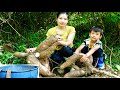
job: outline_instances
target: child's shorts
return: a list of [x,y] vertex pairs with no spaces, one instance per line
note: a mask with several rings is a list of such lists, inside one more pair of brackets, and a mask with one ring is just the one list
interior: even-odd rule
[[[104,63],[105,58],[106,60],[106,55],[100,47],[99,49],[92,54],[93,58],[93,66],[94,66],[100,69],[104,69],[105,64]],[[86,46],[80,51],[85,54],[88,52],[89,52],[89,50],[88,46]]]
[[105,54],[102,56],[97,58],[93,58],[93,66],[94,66],[100,69],[104,69],[105,67],[104,61],[105,59]]

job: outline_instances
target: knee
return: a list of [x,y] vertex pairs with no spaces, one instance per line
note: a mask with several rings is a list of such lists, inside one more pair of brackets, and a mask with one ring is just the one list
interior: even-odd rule
[[65,46],[61,49],[61,54],[62,52],[63,56],[68,57],[72,55],[73,55],[73,49],[67,46]]
[[52,54],[50,58],[55,61],[55,62],[60,63],[63,61],[65,61],[64,58],[58,55],[54,54]]
[[103,56],[103,51],[100,47],[98,50],[93,53],[93,57],[99,57]]

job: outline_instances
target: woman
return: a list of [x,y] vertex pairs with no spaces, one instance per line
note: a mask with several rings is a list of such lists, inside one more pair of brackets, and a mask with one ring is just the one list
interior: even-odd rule
[[48,38],[53,35],[57,35],[56,34],[60,35],[62,40],[58,41],[60,45],[56,48],[55,52],[52,54],[50,58],[54,61],[58,63],[55,65],[54,63],[55,67],[57,64],[61,64],[60,63],[65,61],[65,57],[68,57],[72,55],[74,51],[72,47],[73,47],[73,42],[75,35],[76,32],[74,27],[73,26],[69,26],[67,25],[68,21],[68,16],[67,12],[58,12],[57,15],[57,20],[56,18],[57,24],[58,25],[54,27],[49,29],[46,35],[47,37]]
[[[55,51],[51,56],[50,58],[55,62],[54,65],[55,66],[59,64],[60,64],[60,63],[65,61],[65,58],[63,57],[68,57],[72,55],[74,51],[72,47],[73,47],[73,42],[75,35],[76,32],[74,27],[70,26],[67,25],[68,21],[68,16],[67,12],[59,12],[58,11],[56,20],[57,22],[57,26],[53,27],[49,29],[46,35],[47,37],[48,38],[52,36],[57,34],[60,35],[62,40],[57,41],[59,42],[59,46],[57,47]],[[33,51],[37,48],[31,48],[26,51],[29,52],[30,50]]]

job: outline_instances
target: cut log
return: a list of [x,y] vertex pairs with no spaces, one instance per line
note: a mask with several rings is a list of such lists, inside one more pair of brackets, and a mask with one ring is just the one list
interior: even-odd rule
[[47,49],[61,38],[60,37],[59,35],[54,35],[49,38],[44,40],[44,41],[39,44],[35,51],[35,52],[39,52],[40,53],[45,50]]
[[19,52],[15,52],[13,55],[16,57],[21,58],[29,56],[28,55],[28,53]]
[[64,69],[69,66],[76,62],[77,60],[81,60],[79,59],[83,56],[78,54],[73,54],[73,55],[69,57],[66,61],[67,62],[64,62],[61,66],[60,64],[60,69]]
[[103,70],[99,70],[99,69],[93,67],[92,70],[94,71],[91,71],[87,69],[84,67],[84,68],[77,70],[72,71],[65,74],[64,77],[77,77],[89,75],[92,74],[90,75],[97,73],[104,74],[110,77],[116,78],[120,78],[120,76],[113,74],[111,72]]
[[55,76],[55,74],[50,71],[49,65],[42,65],[39,60],[35,57],[35,55],[31,52],[27,57],[26,61],[27,59],[27,63],[32,64],[34,64],[40,67],[39,68],[40,75],[45,76],[50,76],[48,77]]
[[41,52],[39,57],[37,58],[40,60],[47,57],[50,57],[53,52],[55,51],[58,44],[58,42],[55,43],[51,46],[49,47],[45,50]]
[[58,47],[58,42],[57,41],[61,39],[59,35],[55,35],[53,36],[49,37],[51,38],[46,39],[38,45],[37,49],[33,52],[26,53],[18,52],[14,53],[14,56],[21,58],[19,57],[26,57],[26,60],[28,64],[35,64],[39,66],[40,68],[40,74],[42,74],[44,76],[54,76],[56,75],[51,72],[50,71],[49,60],[48,59],[51,55],[56,49],[57,45]]
[[93,69],[93,73],[101,73],[107,75],[111,77],[118,78],[120,78],[120,76],[113,74],[111,72],[103,70],[99,70],[95,68]]

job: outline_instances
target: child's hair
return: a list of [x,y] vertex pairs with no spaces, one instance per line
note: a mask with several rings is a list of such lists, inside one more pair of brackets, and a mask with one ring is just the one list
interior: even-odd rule
[[101,35],[103,35],[103,30],[101,28],[93,26],[90,30],[91,33],[91,31],[100,32]]
[[68,15],[68,12],[58,12],[57,14],[57,18],[58,18],[60,14],[64,14]]

